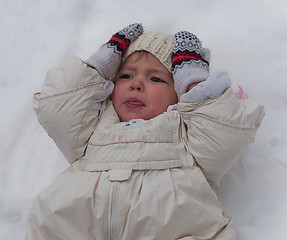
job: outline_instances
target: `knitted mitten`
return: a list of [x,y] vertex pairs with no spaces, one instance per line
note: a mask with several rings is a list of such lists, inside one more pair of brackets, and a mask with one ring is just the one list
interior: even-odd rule
[[143,28],[141,24],[135,23],[129,25],[112,36],[112,38],[106,43],[101,46],[98,51],[91,56],[86,62],[89,65],[93,67],[106,79],[113,77],[117,72],[121,62],[123,56],[129,45],[143,33]]
[[206,80],[209,76],[209,71],[210,51],[206,48],[202,48],[200,40],[193,34],[186,31],[182,31],[175,34],[174,41],[174,46],[172,52],[172,67],[175,86],[176,92],[180,98],[183,94],[187,92],[187,89],[190,84]]

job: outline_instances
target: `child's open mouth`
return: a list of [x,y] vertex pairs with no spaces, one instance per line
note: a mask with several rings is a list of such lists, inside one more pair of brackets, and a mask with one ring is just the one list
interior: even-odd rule
[[144,103],[143,103],[139,100],[136,98],[132,98],[128,99],[125,103],[126,106],[130,108],[136,108],[140,107],[145,106]]

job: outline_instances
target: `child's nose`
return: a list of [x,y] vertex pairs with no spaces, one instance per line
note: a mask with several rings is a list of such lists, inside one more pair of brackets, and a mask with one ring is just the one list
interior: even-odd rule
[[136,76],[138,77],[135,77],[132,81],[130,85],[130,89],[132,90],[143,91],[144,89],[144,84],[143,80],[144,81],[142,77],[140,76]]

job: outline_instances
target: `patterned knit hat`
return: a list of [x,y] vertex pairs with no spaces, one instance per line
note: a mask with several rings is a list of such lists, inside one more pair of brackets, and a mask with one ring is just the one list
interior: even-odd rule
[[155,32],[146,32],[141,35],[130,45],[125,54],[123,58],[123,62],[129,55],[137,51],[145,51],[150,53],[156,57],[172,74],[172,51],[174,43],[173,36],[165,33]]

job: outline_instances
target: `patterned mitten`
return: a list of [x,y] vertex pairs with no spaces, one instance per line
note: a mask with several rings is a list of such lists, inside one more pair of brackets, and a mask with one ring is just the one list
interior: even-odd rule
[[95,53],[85,62],[95,68],[105,79],[109,79],[116,74],[121,63],[122,57],[129,46],[129,45],[143,33],[143,28],[141,24],[135,23],[129,25],[112,36],[112,38],[106,43],[102,45],[96,53]]
[[209,69],[210,53],[209,49],[202,47],[199,39],[193,34],[186,31],[182,31],[175,34],[174,41],[174,46],[172,52],[172,66],[175,88],[178,95],[180,97],[187,92],[188,86],[193,83],[205,81],[209,76]]

